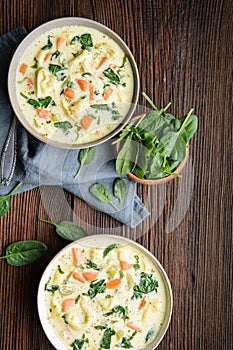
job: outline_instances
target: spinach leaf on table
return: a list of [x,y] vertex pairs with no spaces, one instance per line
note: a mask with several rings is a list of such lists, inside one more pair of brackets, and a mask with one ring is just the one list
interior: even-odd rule
[[70,221],[62,221],[59,223],[58,224],[51,221],[45,219],[39,218],[39,221],[47,223],[52,225],[56,227],[56,233],[63,238],[70,241],[74,241],[80,238],[88,235],[89,234],[78,225]]
[[111,200],[110,197],[110,192],[103,184],[99,183],[96,183],[92,185],[89,190],[92,195],[96,197],[96,198],[102,202],[106,202],[110,204],[115,210],[119,211],[119,210],[114,204]]
[[96,151],[96,147],[94,146],[95,147],[91,147],[84,149],[80,150],[78,157],[78,160],[80,164],[80,166],[75,176],[73,177],[76,179],[80,173],[83,167],[84,166],[92,162],[95,157]]
[[6,258],[8,264],[15,266],[22,266],[31,263],[35,261],[43,255],[47,249],[46,245],[43,243],[38,241],[32,240],[24,240],[26,241],[21,241],[15,242],[11,244],[6,248],[6,252],[5,256],[1,256],[0,259]]
[[113,186],[113,190],[114,196],[118,198],[120,202],[121,203],[122,203],[122,199],[127,195],[128,191],[128,189],[126,183],[120,178],[116,178],[114,181]]
[[13,194],[22,184],[22,182],[19,182],[7,195],[1,196],[0,197],[0,217],[4,216],[9,210],[10,208],[10,198]]

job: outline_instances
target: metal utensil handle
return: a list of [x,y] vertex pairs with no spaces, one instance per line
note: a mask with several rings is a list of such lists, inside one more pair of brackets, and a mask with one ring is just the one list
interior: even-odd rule
[[1,178],[1,182],[0,183],[6,186],[8,186],[13,176],[15,168],[17,155],[17,119],[15,115],[13,115],[9,131],[5,142],[1,156],[0,169]]

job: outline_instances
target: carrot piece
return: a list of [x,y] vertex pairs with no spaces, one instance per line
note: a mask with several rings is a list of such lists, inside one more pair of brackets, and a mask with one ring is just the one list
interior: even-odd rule
[[79,85],[81,90],[85,92],[87,92],[89,88],[89,84],[86,80],[80,79],[78,79],[76,80]]
[[91,83],[89,86],[89,95],[90,101],[94,99],[94,91],[95,89],[93,85]]
[[62,310],[63,312],[67,312],[70,308],[71,307],[75,305],[75,299],[73,298],[69,298],[64,300],[63,299],[62,306]]
[[111,289],[116,289],[120,286],[121,282],[121,279],[113,279],[109,281],[106,283],[106,288]]
[[99,68],[109,59],[107,58],[109,57],[105,56],[102,58],[101,59],[97,68]]
[[64,95],[70,99],[74,99],[75,94],[74,90],[70,88],[66,88],[63,92]]
[[75,271],[72,273],[72,276],[74,279],[79,281],[83,283],[85,282],[82,276]]
[[64,37],[58,37],[56,43],[57,50],[63,45],[65,44],[66,40]]
[[141,301],[138,309],[140,310],[145,306],[146,302],[145,298],[141,298],[143,299]]
[[74,263],[77,267],[83,264],[84,262],[84,257],[82,253],[80,248],[78,248],[74,247],[73,249],[72,247],[72,255]]
[[141,333],[142,332],[141,328],[138,327],[134,325],[133,324],[132,322],[128,322],[127,321],[126,326],[135,331]]
[[93,120],[90,116],[86,115],[84,115],[80,121],[80,123],[83,129],[87,130],[89,129],[91,124]]
[[117,68],[117,65],[113,65],[112,68],[115,69]]
[[22,63],[19,70],[20,73],[25,74],[28,67],[28,65],[23,63]]
[[34,83],[32,79],[33,78],[28,77],[27,79],[27,83],[30,88],[32,89],[34,87]]
[[51,58],[52,54],[51,53],[47,53],[45,56],[44,61],[46,62]]
[[120,261],[120,266],[122,271],[124,271],[129,269],[133,266],[125,261],[121,260]]
[[37,115],[41,118],[46,119],[49,117],[50,112],[45,109],[38,108],[36,111]]
[[113,90],[111,87],[108,87],[105,91],[103,97],[104,100],[107,100],[110,96],[112,94]]
[[98,273],[92,272],[83,272],[83,277],[89,282],[91,282],[97,279]]

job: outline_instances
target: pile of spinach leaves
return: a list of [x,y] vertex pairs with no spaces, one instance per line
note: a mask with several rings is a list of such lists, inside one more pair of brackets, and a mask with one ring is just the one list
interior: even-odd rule
[[117,142],[122,141],[122,145],[118,154],[116,161],[116,170],[120,176],[124,176],[130,172],[143,179],[155,179],[167,177],[172,174],[177,175],[175,171],[178,165],[185,159],[187,143],[197,130],[198,121],[196,115],[192,114],[193,109],[185,116],[177,118],[166,112],[171,103],[169,103],[166,107],[159,110],[153,103],[149,97],[143,92],[142,94],[152,106],[153,110],[146,114],[141,118],[130,123],[121,131],[119,139]]

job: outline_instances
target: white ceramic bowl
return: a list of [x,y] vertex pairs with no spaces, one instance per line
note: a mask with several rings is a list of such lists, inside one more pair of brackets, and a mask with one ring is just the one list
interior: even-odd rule
[[97,247],[104,248],[114,243],[122,245],[126,244],[130,244],[138,250],[148,258],[155,266],[159,272],[161,278],[164,284],[166,296],[166,309],[163,323],[158,333],[152,342],[148,344],[145,350],[152,350],[156,348],[161,341],[165,334],[168,328],[171,319],[173,304],[173,299],[171,286],[167,275],[163,268],[159,262],[149,251],[139,244],[129,239],[120,236],[108,235],[93,235],[82,238],[77,241],[73,242],[61,250],[51,261],[46,268],[39,283],[37,303],[38,307],[39,316],[43,329],[49,340],[52,344],[57,350],[68,350],[62,343],[56,335],[48,320],[47,315],[47,311],[46,306],[44,300],[44,291],[45,285],[49,278],[52,268],[57,262],[64,253],[77,243],[91,247]]
[[[68,17],[66,18],[61,18],[50,21],[38,27],[28,34],[15,51],[9,68],[8,79],[8,90],[11,104],[17,117],[26,130],[39,140],[56,147],[72,149],[87,148],[104,142],[108,140],[118,133],[126,124],[130,119],[134,112],[138,101],[139,91],[139,75],[136,63],[130,50],[121,38],[117,34],[107,27],[95,21],[88,19],[76,17]],[[16,92],[16,74],[20,60],[23,54],[32,42],[41,35],[46,32],[53,29],[64,26],[70,26],[75,25],[84,26],[95,29],[107,35],[115,41],[120,46],[127,56],[132,67],[134,78],[134,90],[132,102],[129,110],[126,116],[120,125],[106,136],[93,142],[78,145],[78,144],[61,143],[57,141],[50,140],[39,133],[31,126],[25,117],[19,105]]]

